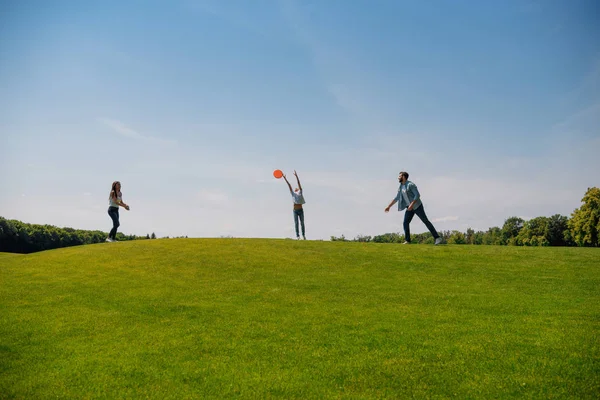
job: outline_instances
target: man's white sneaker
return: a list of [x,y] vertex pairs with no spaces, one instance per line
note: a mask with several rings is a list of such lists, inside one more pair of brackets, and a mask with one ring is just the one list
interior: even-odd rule
[[300,236],[297,236],[297,240],[300,240]]
[[108,238],[107,237],[106,242],[113,242],[114,240],[110,238]]
[[433,244],[437,245],[442,244],[442,239],[443,238],[439,237],[435,239],[435,243]]
[[410,244],[410,242],[406,241],[404,242],[402,243],[404,244]]

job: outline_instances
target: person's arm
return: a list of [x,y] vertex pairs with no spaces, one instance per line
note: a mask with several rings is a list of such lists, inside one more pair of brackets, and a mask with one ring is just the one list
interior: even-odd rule
[[294,169],[294,174],[297,180],[299,190],[302,191],[302,187],[300,182],[299,179],[299,178],[295,170]]
[[285,174],[283,174],[283,177],[289,188],[290,193],[293,193],[292,187],[291,186],[287,179]]
[[119,205],[123,207],[127,210],[131,209],[130,208],[128,205],[121,200],[119,200],[114,191],[112,193],[111,191],[111,196],[115,202]]
[[123,207],[127,210],[131,210],[130,209],[129,205],[125,204],[123,201],[119,201],[119,205]]
[[394,198],[391,202],[385,209],[386,214],[388,211],[389,213],[390,208],[395,204],[396,204],[398,200],[398,196]]

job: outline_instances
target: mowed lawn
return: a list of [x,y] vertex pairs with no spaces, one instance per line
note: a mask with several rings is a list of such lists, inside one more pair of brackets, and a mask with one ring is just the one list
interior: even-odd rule
[[172,398],[353,398],[598,398],[600,391],[600,249],[407,245],[254,239],[163,239],[72,247],[27,255],[0,254],[0,398],[38,399],[51,398]]

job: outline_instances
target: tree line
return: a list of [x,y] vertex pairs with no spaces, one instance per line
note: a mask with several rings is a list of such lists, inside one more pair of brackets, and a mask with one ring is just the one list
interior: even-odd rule
[[[10,220],[0,217],[0,252],[27,253],[79,245],[104,242],[108,236],[107,232],[96,230],[84,230],[69,228],[61,228],[51,225],[43,225],[26,223],[16,220]],[[128,235],[118,232],[116,238],[120,241],[147,239],[157,239],[154,233],[143,236]]]
[[[585,196],[581,199],[583,204],[572,213],[570,218],[559,214],[548,217],[542,216],[527,220],[515,216],[507,218],[502,227],[492,227],[484,231],[475,231],[469,227],[465,233],[456,230],[439,232],[440,236],[449,244],[498,245],[531,246],[576,246],[599,247],[600,217],[600,188],[592,187],[587,190]],[[386,233],[381,235],[371,236],[360,235],[352,239],[347,239],[343,235],[339,237],[331,236],[331,241],[348,241],[386,243],[404,243],[404,235],[399,233]],[[411,234],[411,243],[434,244],[434,239],[430,232],[418,234]]]
[[[456,230],[438,232],[448,244],[539,246],[577,246],[600,247],[599,239],[600,225],[600,188],[593,187],[588,189],[582,200],[583,204],[572,213],[570,218],[557,214],[550,217],[542,216],[527,220],[514,216],[506,219],[502,227],[493,227],[483,231],[475,231],[469,227],[465,233]],[[61,228],[51,225],[30,224],[15,220],[10,220],[0,217],[0,252],[27,253],[64,247],[104,242],[108,236],[107,232],[96,230],[84,230],[69,228]],[[331,241],[346,241],[388,243],[404,243],[404,235],[399,233],[386,233],[381,235],[371,236],[359,235],[353,239],[331,236]],[[431,233],[411,234],[411,243],[433,244],[434,240]],[[157,239],[154,233],[143,236],[127,235],[120,232],[116,235],[118,241],[149,239]]]

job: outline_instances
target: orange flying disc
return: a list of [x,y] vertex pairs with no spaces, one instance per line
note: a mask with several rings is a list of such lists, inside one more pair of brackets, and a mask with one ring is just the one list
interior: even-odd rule
[[274,170],[273,175],[275,178],[279,179],[283,176],[283,172],[281,170],[277,169],[278,170]]

